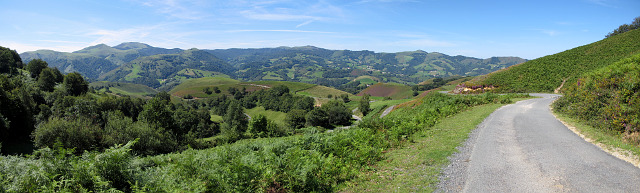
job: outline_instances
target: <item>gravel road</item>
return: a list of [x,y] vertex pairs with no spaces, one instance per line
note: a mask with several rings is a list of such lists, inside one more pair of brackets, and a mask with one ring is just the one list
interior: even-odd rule
[[381,112],[380,118],[382,118],[389,114],[395,107],[397,105],[393,105],[389,107],[384,110],[382,114]]
[[640,192],[640,169],[603,151],[598,147],[584,140],[568,129],[551,114],[549,104],[560,95],[546,94],[534,94],[543,97],[523,101],[502,107],[489,116],[473,131],[465,144],[459,148],[460,152],[450,158],[452,164],[444,169],[439,186],[438,192]]

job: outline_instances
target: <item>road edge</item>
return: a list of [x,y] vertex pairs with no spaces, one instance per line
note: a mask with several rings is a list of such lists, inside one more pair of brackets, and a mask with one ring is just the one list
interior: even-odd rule
[[[552,105],[548,105],[552,115],[566,127],[571,131],[580,137],[587,142],[591,143],[599,148],[603,151],[617,158],[627,162],[640,169],[640,156],[634,154],[630,151],[608,145],[606,144],[600,143],[588,137],[581,133],[579,129],[572,125],[559,118],[557,114],[553,109]],[[551,104],[552,104],[556,101],[554,100]]]

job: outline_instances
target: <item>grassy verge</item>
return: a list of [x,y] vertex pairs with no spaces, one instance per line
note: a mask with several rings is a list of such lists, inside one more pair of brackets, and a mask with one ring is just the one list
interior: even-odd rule
[[444,119],[433,127],[427,130],[424,130],[414,135],[412,142],[400,148],[392,150],[386,154],[384,159],[376,164],[375,169],[369,172],[359,175],[357,179],[349,183],[346,183],[341,192],[429,192],[434,191],[438,182],[438,176],[442,167],[448,163],[447,157],[456,152],[455,148],[463,143],[468,137],[469,133],[489,115],[504,104],[490,104],[475,107],[469,110]]
[[617,132],[608,130],[596,129],[585,122],[554,111],[553,114],[573,131],[585,139],[585,140],[598,146],[609,153],[619,158],[631,163],[637,167],[640,167],[640,147],[629,143],[623,140],[623,135]]

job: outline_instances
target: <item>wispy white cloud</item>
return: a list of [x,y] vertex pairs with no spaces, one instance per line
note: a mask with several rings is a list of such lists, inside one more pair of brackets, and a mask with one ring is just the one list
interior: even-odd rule
[[56,40],[37,40],[35,41],[42,42],[55,43],[72,44],[87,44],[87,42],[73,41]]
[[534,29],[532,30],[537,31],[541,33],[545,34],[549,36],[556,36],[562,34],[562,32],[556,30],[544,29]]
[[156,9],[160,13],[165,14],[171,17],[180,19],[191,20],[197,20],[202,19],[209,16],[209,14],[202,11],[202,8],[206,7],[207,1],[199,0],[134,0],[143,5]]
[[65,52],[70,52],[74,51],[79,50],[87,46],[89,44],[58,44],[48,45],[36,44],[26,43],[11,41],[0,40],[0,42],[4,42],[2,46],[15,50],[19,53],[28,52],[26,51],[47,50],[51,50]]
[[614,6],[612,0],[586,0],[587,2],[598,5],[606,7],[616,8],[615,4]]
[[87,36],[98,37],[93,41],[91,43],[92,45],[97,44],[117,44],[122,42],[133,41],[140,41],[146,39],[154,30],[158,29],[161,25],[156,25],[154,26],[146,26],[130,28],[116,30],[100,29],[94,30],[86,34]]
[[316,20],[310,20],[306,21],[296,26],[296,28],[298,28],[309,24],[315,21]]
[[326,20],[326,18],[317,16],[299,14],[295,14],[273,13],[259,13],[252,10],[242,11],[241,13],[243,16],[249,19],[259,20],[280,21],[292,21],[313,20]]
[[455,47],[458,45],[452,42],[444,41],[429,39],[412,39],[410,40],[403,40],[394,42],[393,44],[405,45],[417,47]]
[[230,30],[226,32],[232,33],[243,32],[285,32],[302,33],[324,33],[326,34],[335,33],[335,32],[316,31],[296,30]]
[[362,0],[357,2],[358,4],[369,3],[394,3],[411,2],[420,2],[416,0]]
[[295,26],[297,28],[316,22],[333,22],[341,20],[345,16],[343,8],[323,0],[317,1],[316,0],[310,1],[285,1],[278,0],[274,1],[260,1],[245,7],[240,11],[238,12],[241,17],[251,20],[264,21],[278,21],[291,22],[293,21],[302,22]]

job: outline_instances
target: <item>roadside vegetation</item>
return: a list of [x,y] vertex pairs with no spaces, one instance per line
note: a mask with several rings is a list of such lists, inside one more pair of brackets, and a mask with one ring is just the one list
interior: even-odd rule
[[[627,58],[606,67],[587,73],[584,77],[577,80],[576,84],[572,85],[565,90],[564,96],[556,101],[553,106],[555,111],[561,114],[577,119],[582,120],[592,127],[603,132],[611,135],[618,136],[628,143],[632,144],[637,147],[640,147],[640,54]],[[639,151],[635,150],[638,155]]]
[[346,183],[340,188],[340,192],[430,192],[435,191],[441,169],[449,163],[447,158],[455,152],[457,147],[461,145],[468,137],[469,133],[488,116],[498,108],[505,104],[499,104],[494,103],[477,106],[461,112],[455,115],[444,118],[432,127],[418,131],[417,133],[410,137],[409,141],[398,147],[392,148],[377,162],[372,167],[372,169],[359,174],[356,179]]

